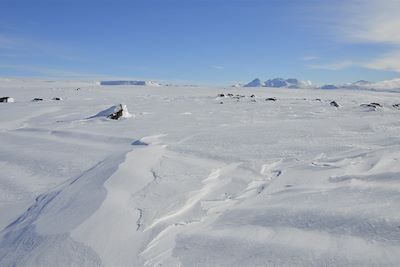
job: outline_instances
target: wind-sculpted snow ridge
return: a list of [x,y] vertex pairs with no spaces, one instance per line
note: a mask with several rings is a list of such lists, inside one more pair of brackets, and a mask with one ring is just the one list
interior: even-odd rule
[[[123,86],[110,90],[101,86],[81,87],[71,82],[55,87],[38,82],[29,87],[11,81],[3,88],[0,83],[0,95],[12,95],[19,101],[0,106],[0,266],[400,266],[400,129],[397,93],[349,90],[293,90],[245,88],[206,88]],[[111,104],[125,102],[136,119],[113,121],[102,119],[115,112],[115,107],[91,119],[86,120]],[[62,97],[63,101],[30,102],[35,97],[50,99],[55,95]]]

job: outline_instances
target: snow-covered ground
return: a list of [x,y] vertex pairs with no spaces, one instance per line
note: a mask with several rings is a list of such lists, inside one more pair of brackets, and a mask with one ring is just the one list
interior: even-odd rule
[[[16,103],[0,103],[0,266],[323,266],[400,266],[400,110],[392,105],[400,103],[400,94],[368,91],[247,88],[158,87],[134,86],[99,86],[94,82],[64,82],[18,81],[10,79],[0,81],[0,96],[14,97]],[[95,115],[120,104],[126,104],[132,117],[118,120]],[[382,107],[359,107],[372,102],[380,103]],[[234,97],[216,97],[221,93],[233,93]],[[340,104],[339,109],[329,104],[333,100]],[[274,96],[278,101],[264,101]],[[32,102],[35,97],[44,100]]]

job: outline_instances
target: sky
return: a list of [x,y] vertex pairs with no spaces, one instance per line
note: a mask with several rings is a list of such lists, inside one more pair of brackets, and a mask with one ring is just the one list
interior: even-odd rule
[[312,81],[317,84],[344,83],[360,80],[378,81],[400,77],[400,0],[0,0],[0,77],[36,77],[60,79],[141,79],[177,82],[193,82],[207,84],[230,84],[249,81],[256,77],[265,80],[276,77],[295,78]]

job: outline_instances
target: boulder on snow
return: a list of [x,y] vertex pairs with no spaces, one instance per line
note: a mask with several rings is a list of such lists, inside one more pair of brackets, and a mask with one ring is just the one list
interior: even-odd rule
[[330,105],[337,108],[340,107],[338,103],[336,101],[332,101],[331,100]]
[[132,117],[132,116],[128,111],[127,106],[123,104],[118,104],[120,105],[113,106],[107,109],[102,111],[95,115],[89,118],[91,119],[96,118],[103,117],[114,120],[118,120]]
[[278,100],[274,97],[270,97],[272,98],[266,98],[265,101],[276,101]]
[[361,107],[368,111],[376,111],[377,109],[382,107],[382,105],[378,103],[372,103],[368,104],[361,104],[360,107]]
[[397,109],[400,109],[400,104],[394,104],[393,107]]
[[60,101],[63,99],[59,97],[55,97],[53,98],[52,99],[52,100],[56,101]]
[[14,98],[8,97],[0,97],[0,103],[8,103],[15,102]]
[[376,107],[381,107],[383,106],[379,103],[373,102],[369,104],[372,105]]
[[35,98],[31,101],[33,102],[37,102],[42,101],[44,100],[41,98]]

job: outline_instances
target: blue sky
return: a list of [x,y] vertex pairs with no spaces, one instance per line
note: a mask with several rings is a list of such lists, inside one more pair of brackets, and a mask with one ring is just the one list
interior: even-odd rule
[[248,81],[256,77],[263,79],[278,77],[294,77],[319,83],[341,83],[363,79],[375,81],[400,77],[400,0],[95,0],[0,0],[0,76],[14,76],[74,79],[124,78],[223,84]]

